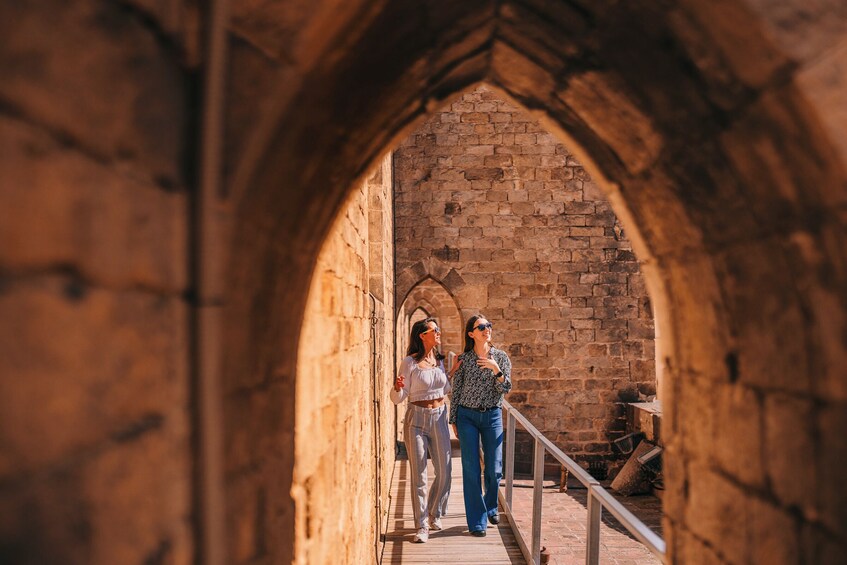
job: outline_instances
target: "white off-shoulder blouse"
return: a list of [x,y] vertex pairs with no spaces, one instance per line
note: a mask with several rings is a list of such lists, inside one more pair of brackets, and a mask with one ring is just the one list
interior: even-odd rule
[[392,384],[390,392],[390,398],[396,405],[408,397],[413,402],[437,399],[446,396],[452,389],[451,385],[444,369],[443,361],[439,361],[438,366],[430,368],[421,368],[412,356],[408,356],[400,363],[399,374],[405,377],[405,387],[396,392]]

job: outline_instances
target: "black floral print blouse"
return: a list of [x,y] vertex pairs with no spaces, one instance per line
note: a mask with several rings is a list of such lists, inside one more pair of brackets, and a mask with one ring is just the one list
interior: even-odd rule
[[495,360],[503,373],[505,380],[501,383],[494,377],[494,373],[489,369],[479,367],[476,362],[478,357],[474,350],[467,351],[457,357],[463,362],[453,377],[453,392],[451,401],[449,423],[455,423],[459,404],[471,408],[488,408],[496,406],[502,406],[503,395],[509,392],[512,386],[511,377],[511,363],[507,353],[492,346],[488,355]]

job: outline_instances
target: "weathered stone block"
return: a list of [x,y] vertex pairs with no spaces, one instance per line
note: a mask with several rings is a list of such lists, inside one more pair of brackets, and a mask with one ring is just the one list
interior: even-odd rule
[[[0,67],[19,71],[5,73],[0,89],[3,98],[27,115],[36,116],[46,128],[67,138],[87,152],[112,160],[124,160],[141,178],[181,190],[185,182],[182,159],[187,139],[187,77],[176,60],[142,18],[116,4],[87,1],[68,3],[51,1],[35,4],[3,4],[0,20],[16,24],[6,27],[5,49],[0,54]],[[55,48],[59,45],[84,45],[84,57],[70,50]]]
[[[686,378],[684,382],[678,384],[679,405],[685,407],[684,413],[679,415],[679,432],[685,442],[679,447],[685,451],[687,460],[702,460],[711,461],[716,457],[715,452],[717,448],[715,442],[717,425],[718,393],[712,383],[698,379]],[[732,443],[723,449],[732,450]]]
[[749,500],[751,495],[723,477],[707,468],[697,466],[690,471],[688,487],[689,495],[685,510],[685,524],[695,534],[713,547],[720,547],[723,555],[743,556],[747,554],[749,534],[752,525],[747,511],[738,509],[738,501]]
[[847,495],[843,487],[843,470],[847,464],[847,436],[843,433],[847,426],[847,407],[839,402],[818,409],[817,415],[818,427],[818,435],[815,452],[818,465],[818,472],[816,478],[815,489],[821,514],[821,521],[844,540],[847,527]]
[[557,93],[559,97],[592,123],[593,127],[632,172],[638,172],[648,166],[658,155],[662,146],[662,141],[650,121],[640,109],[631,94],[611,77],[595,72],[588,72],[569,81],[567,90]]
[[[143,183],[94,161],[80,152],[63,146],[41,131],[16,120],[1,119],[0,127],[0,167],[4,172],[4,189],[0,195],[0,239],[8,243],[0,248],[0,260],[12,269],[46,269],[56,265],[75,265],[88,278],[111,285],[148,287],[168,292],[180,292],[187,283],[187,200],[185,194],[165,191],[155,185]],[[35,234],[32,225],[42,226]]]
[[72,276],[42,276],[7,280],[0,296],[0,317],[17,321],[0,340],[7,378],[0,379],[1,397],[0,424],[0,475],[9,478],[57,464],[103,442],[166,426],[183,426],[187,404],[187,321],[185,307],[180,299],[135,291],[113,291],[95,288]]
[[783,509],[754,497],[748,497],[750,507],[747,514],[750,519],[750,552],[747,562],[756,563],[763,563],[786,564],[797,563],[800,556],[800,528],[794,517]]
[[717,389],[715,399],[715,440],[714,451],[717,462],[726,472],[742,482],[757,488],[763,488],[765,477],[765,465],[760,448],[764,438],[762,398],[755,391],[739,385],[722,385]]

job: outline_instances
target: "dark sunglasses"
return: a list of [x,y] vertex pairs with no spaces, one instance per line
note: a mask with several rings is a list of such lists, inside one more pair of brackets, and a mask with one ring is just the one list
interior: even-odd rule
[[423,335],[433,331],[438,334],[440,334],[441,333],[440,328],[437,327],[437,326],[433,328],[430,328],[418,335]]
[[476,330],[483,331],[487,329],[492,329],[493,325],[489,322],[490,323],[484,323],[479,325],[474,328]]

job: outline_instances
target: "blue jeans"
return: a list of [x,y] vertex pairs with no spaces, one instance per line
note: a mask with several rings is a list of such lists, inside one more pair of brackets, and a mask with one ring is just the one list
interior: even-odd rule
[[[456,422],[461,451],[464,499],[467,524],[470,531],[479,531],[487,529],[487,516],[497,514],[498,494],[499,482],[502,476],[502,452],[503,436],[502,409],[496,408],[481,412],[460,406],[457,411]],[[484,467],[484,476],[481,483],[481,473],[479,453],[480,438],[482,444]]]

